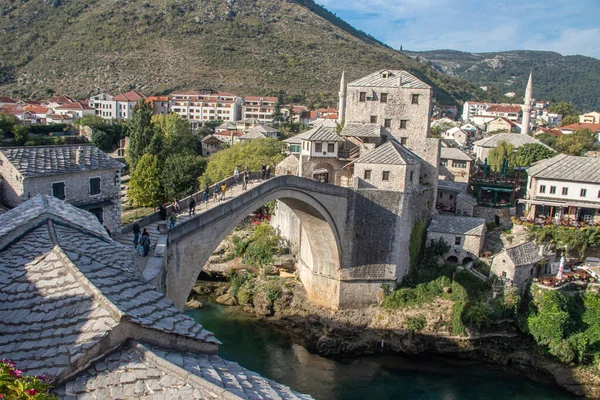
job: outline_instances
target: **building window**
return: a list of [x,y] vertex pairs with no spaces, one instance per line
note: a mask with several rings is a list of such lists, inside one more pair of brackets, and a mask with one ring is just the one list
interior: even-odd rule
[[366,100],[366,92],[360,92],[359,95],[359,101],[361,102],[365,102]]
[[364,173],[364,179],[366,180],[370,180],[371,178],[371,170],[365,170]]
[[335,144],[333,143],[328,143],[327,145],[327,149],[328,153],[333,153],[335,148]]
[[586,197],[587,195],[587,189],[581,189],[580,192],[580,197]]
[[439,194],[439,198],[442,199],[443,199],[443,192],[440,192]]
[[322,143],[315,143],[315,152],[318,153],[322,151]]
[[562,195],[566,196],[567,194],[568,196],[568,189],[567,187],[563,187],[562,190]]
[[377,123],[377,116],[372,116],[374,115],[370,116],[370,122],[373,123]]
[[414,104],[419,104],[419,94],[412,94],[411,103]]
[[407,138],[400,138],[400,142],[402,145],[406,145],[407,143]]
[[291,144],[289,147],[290,152],[293,153],[299,153],[301,149],[300,150],[300,145],[296,144]]
[[448,165],[448,160],[446,159],[441,159],[440,164],[440,166],[447,167]]
[[393,120],[389,119],[385,119],[384,122],[384,127],[386,128],[390,128],[391,126],[391,121]]
[[389,181],[390,175],[390,171],[383,171],[382,174],[382,181]]
[[541,185],[539,189],[540,194],[541,193],[545,193],[546,191],[546,187],[545,185]]
[[55,182],[57,183],[52,183],[52,196],[53,196],[61,200],[65,200],[66,196],[65,189],[65,182]]
[[89,192],[91,196],[101,194],[101,178],[97,177],[95,178],[91,178],[89,181]]
[[409,181],[412,182],[413,182],[414,172],[415,171],[410,171],[410,176]]
[[407,129],[407,124],[408,120],[401,120],[400,123],[400,129]]
[[552,194],[556,194],[556,186],[550,186],[550,192],[548,193]]
[[598,193],[598,198],[600,198],[600,189]]
[[387,103],[388,98],[388,94],[386,93],[382,93],[380,96],[380,102],[383,103]]
[[455,245],[461,245],[462,238],[458,236],[456,237],[455,238]]
[[465,161],[459,161],[453,160],[453,167],[456,168],[467,168],[467,162]]

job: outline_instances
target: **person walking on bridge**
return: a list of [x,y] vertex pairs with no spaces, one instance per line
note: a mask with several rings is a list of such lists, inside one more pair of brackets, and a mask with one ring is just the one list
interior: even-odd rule
[[177,214],[174,212],[173,212],[170,217],[170,229],[174,228],[176,223],[177,218]]
[[270,179],[271,172],[271,168],[270,165],[267,165],[266,170],[266,180]]
[[221,194],[220,201],[224,201],[225,199],[226,192],[227,188],[226,183],[223,183],[221,186]]
[[266,168],[265,164],[262,164],[262,180],[265,180],[266,174]]
[[194,197],[191,197],[189,204],[189,216],[195,215],[196,209],[196,203]]
[[220,190],[220,186],[218,183],[214,185],[213,194],[213,199],[215,202],[219,200]]
[[239,182],[240,171],[238,167],[239,166],[235,166],[234,172],[234,176],[236,184],[240,183]]
[[248,173],[244,172],[242,175],[242,191],[246,191],[247,189],[248,177]]
[[201,203],[205,203],[204,202],[208,203],[209,199],[210,191],[208,183],[205,183],[203,191],[203,194],[201,199]]
[[179,214],[181,210],[180,208],[178,199],[175,199],[172,206],[172,212],[176,214]]
[[133,243],[134,241],[134,245],[137,249],[138,243],[139,245],[140,233],[141,230],[139,225],[136,221],[133,225],[132,229],[134,236]]
[[143,251],[142,256],[144,257],[148,256],[150,247],[150,235],[148,232],[146,228],[144,228],[142,236],[140,242],[143,248]]

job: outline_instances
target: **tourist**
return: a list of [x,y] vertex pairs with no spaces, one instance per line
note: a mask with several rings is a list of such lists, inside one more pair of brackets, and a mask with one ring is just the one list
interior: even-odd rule
[[196,209],[196,203],[194,198],[192,197],[190,198],[189,207],[189,216],[195,215]]
[[265,180],[266,174],[266,167],[264,163],[262,166],[262,180]]
[[179,202],[176,198],[172,206],[173,213],[178,214],[179,214],[181,210],[180,209]]
[[208,203],[210,191],[208,183],[205,183],[202,196],[201,203],[205,203],[204,202]]
[[234,172],[234,176],[236,184],[240,183],[239,182],[239,180],[240,172],[238,166],[235,166]]
[[221,201],[225,200],[225,196],[227,187],[225,183],[223,183],[220,188],[221,192],[221,195],[220,199]]
[[140,242],[143,248],[143,251],[142,256],[145,257],[149,254],[150,244],[150,235],[148,232],[146,228],[144,228]]
[[250,170],[248,165],[247,164],[244,170],[244,172],[247,176],[249,179]]
[[177,218],[177,214],[173,212],[170,217],[170,229],[174,228],[174,227],[176,223]]
[[220,189],[219,184],[215,184],[213,191],[213,199],[215,202],[219,200]]
[[139,241],[140,232],[141,230],[139,225],[136,221],[133,225],[132,229],[134,236],[133,243],[134,241],[134,246],[137,248]]
[[266,170],[266,178],[267,180],[270,179],[271,169],[270,165],[267,165]]
[[159,207],[159,211],[160,218],[163,222],[164,221],[167,219],[167,214],[166,209],[164,205],[165,204],[161,202],[160,206]]
[[242,175],[242,191],[246,191],[247,190],[248,176],[248,175],[245,171]]

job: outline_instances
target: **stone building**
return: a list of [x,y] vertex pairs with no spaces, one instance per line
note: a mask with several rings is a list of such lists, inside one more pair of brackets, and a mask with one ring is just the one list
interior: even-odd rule
[[453,148],[442,147],[440,155],[440,164],[439,173],[440,179],[449,180],[459,182],[468,182],[470,178],[473,161],[471,157],[459,149]]
[[5,206],[14,207],[39,194],[50,195],[91,212],[112,232],[116,232],[121,224],[121,199],[120,195],[121,169],[125,166],[94,146],[80,146],[13,147],[0,150],[0,173],[2,177],[2,201]]
[[525,293],[533,278],[539,276],[540,272],[545,270],[545,259],[540,253],[540,248],[533,242],[527,242],[504,250],[493,258],[491,266],[491,273],[507,283],[516,287],[521,295]]
[[442,240],[447,243],[450,247],[449,251],[443,256],[446,261],[465,264],[478,258],[485,242],[486,223],[484,219],[478,218],[444,215],[435,215],[432,219],[427,231],[427,242]]
[[310,398],[222,358],[217,355],[219,341],[208,331],[174,306],[173,302],[145,281],[136,264],[130,249],[112,240],[93,215],[50,196],[39,195],[0,216],[0,330],[0,354],[13,362],[27,375],[46,375],[59,399],[93,398],[100,399],[156,399],[163,398],[186,399],[262,399],[266,398],[303,399]]
[[277,139],[278,133],[277,129],[267,125],[257,125],[249,130],[244,134],[237,139],[240,141],[248,141],[256,139],[271,138]]
[[539,144],[543,146],[548,147],[538,140],[528,135],[513,133],[499,133],[474,142],[474,150],[477,156],[477,161],[482,162],[483,163],[488,156],[490,151],[498,147],[499,143],[505,141],[512,145],[516,151],[518,148],[527,144]]

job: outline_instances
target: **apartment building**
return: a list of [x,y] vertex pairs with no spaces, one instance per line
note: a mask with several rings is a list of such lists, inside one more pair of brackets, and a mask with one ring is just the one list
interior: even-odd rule
[[185,91],[171,94],[170,111],[179,115],[183,118],[189,120],[193,131],[203,126],[205,122],[219,120],[227,122],[233,122],[239,120],[242,106],[242,100],[235,95],[227,92],[212,93],[209,91]]
[[243,102],[242,119],[257,119],[264,123],[273,123],[273,115],[277,101],[277,97],[267,97],[247,96],[243,98]]
[[131,91],[114,96],[104,93],[91,97],[88,101],[89,106],[95,109],[95,114],[107,120],[116,119],[129,119],[132,114],[133,108],[138,101],[142,100],[146,100],[147,96],[136,90],[131,90]]

